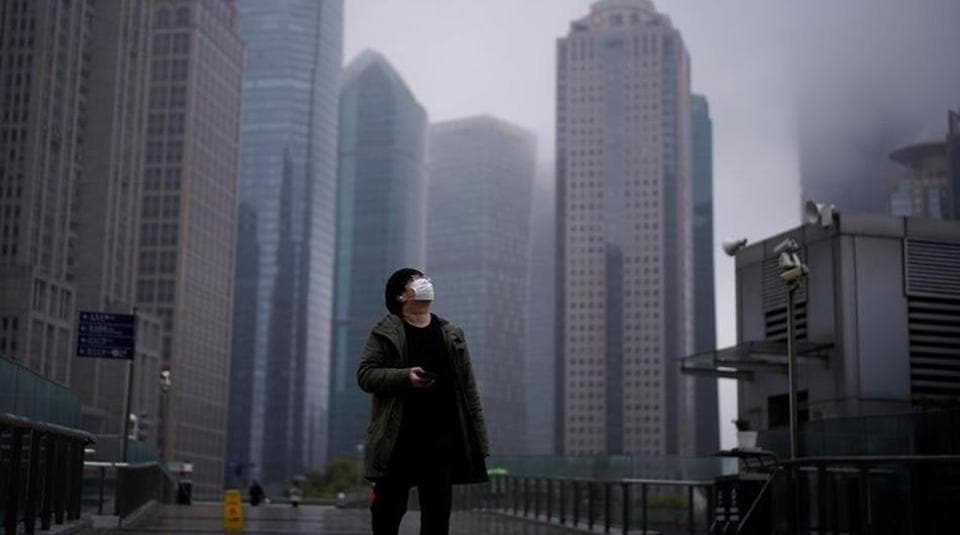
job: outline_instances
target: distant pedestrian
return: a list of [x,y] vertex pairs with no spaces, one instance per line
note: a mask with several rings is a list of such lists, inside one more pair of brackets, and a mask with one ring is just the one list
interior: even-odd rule
[[421,535],[444,535],[448,533],[452,499],[452,485],[487,481],[485,458],[489,452],[481,404],[463,331],[459,327],[429,312],[435,291],[430,279],[418,270],[405,268],[394,273],[386,282],[385,301],[389,314],[373,327],[365,345],[357,375],[360,388],[373,395],[365,461],[365,477],[374,483],[371,510],[374,535],[396,535],[406,510],[409,487],[417,486],[421,511]]
[[251,485],[249,489],[249,494],[250,504],[253,506],[257,506],[263,501],[264,497],[264,491],[262,487],[258,481],[254,480]]
[[292,507],[297,508],[301,502],[303,498],[303,492],[300,486],[299,482],[295,481],[288,491],[288,498],[290,503]]

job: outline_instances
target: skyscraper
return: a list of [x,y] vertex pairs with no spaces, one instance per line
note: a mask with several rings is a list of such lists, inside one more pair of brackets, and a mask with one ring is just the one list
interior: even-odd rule
[[[695,331],[693,335],[694,353],[712,351],[716,348],[713,218],[713,158],[712,125],[707,98],[701,95],[693,95],[691,105],[693,148],[693,259],[694,286],[693,309]],[[692,429],[695,452],[699,456],[711,456],[720,448],[717,379],[705,377],[682,377],[680,381],[692,381],[695,390],[694,401],[696,419]]]
[[666,16],[657,12],[650,0],[604,0],[594,3],[589,14],[573,22],[568,35],[557,42],[557,118],[558,368],[557,372],[558,448],[564,454],[620,453],[650,455],[692,452],[689,433],[680,433],[680,422],[692,423],[693,392],[688,383],[680,381],[676,358],[692,350],[693,299],[691,156],[689,60],[682,38]]
[[73,359],[76,292],[74,273],[76,238],[72,228],[84,135],[81,127],[89,80],[87,51],[93,5],[88,2],[61,2],[44,0],[27,2],[7,1],[0,3],[0,53],[4,83],[0,85],[0,220],[3,229],[0,235],[0,353],[19,361],[43,376],[67,385],[70,380]]
[[381,54],[366,50],[352,61],[345,71],[340,97],[340,117],[337,231],[333,336],[333,375],[331,381],[330,440],[329,457],[358,457],[358,445],[364,444],[369,407],[368,395],[357,387],[356,373],[362,346],[375,322],[385,315],[383,288],[388,276],[399,267],[423,267],[426,259],[426,223],[427,179],[425,164],[426,113],[400,76]]
[[321,468],[326,457],[335,229],[338,103],[343,44],[343,0],[240,0],[240,32],[247,49],[242,128],[242,161],[239,183],[241,226],[238,242],[233,358],[231,366],[231,407],[228,461],[241,476],[257,475],[267,482],[284,482],[310,468]]
[[949,174],[949,166],[946,143],[937,141],[915,143],[898,148],[890,154],[890,159],[902,166],[899,173],[889,180],[890,211],[893,215],[945,219],[954,219],[952,183]]
[[952,196],[951,203],[954,211],[954,215],[956,219],[960,220],[960,111],[949,110],[948,115],[948,126],[946,140],[946,145],[949,174],[949,181],[952,191]]
[[215,497],[222,487],[225,448],[237,210],[236,197],[243,60],[243,48],[239,39],[236,4],[232,1],[183,0],[151,4],[153,29],[151,81],[144,176],[137,299],[141,308],[163,319],[162,365],[171,371],[173,386],[166,397],[159,444],[167,460],[192,462],[195,467],[194,492],[201,497]]
[[556,209],[554,164],[541,162],[538,166],[538,178],[534,183],[530,221],[530,265],[528,275],[528,298],[525,341],[524,378],[526,405],[526,453],[532,455],[547,455],[555,453],[555,382],[556,354],[555,350],[556,298]]
[[[97,0],[90,3],[93,15],[85,54],[89,58],[85,118],[83,122],[82,169],[78,176],[74,214],[76,244],[72,269],[76,288],[78,309],[130,314],[134,309],[138,255],[137,243],[140,218],[150,64],[147,57],[150,34],[150,10],[146,1]],[[85,358],[73,360],[70,385],[80,396],[83,403],[83,427],[98,434],[121,435],[124,426],[123,407],[126,385],[127,361]],[[145,423],[158,419],[159,321],[145,313],[138,313],[136,376],[132,411]],[[153,426],[148,433],[152,442],[156,439]]]
[[427,268],[437,290],[436,312],[461,326],[470,345],[471,357],[483,403],[492,454],[525,454],[525,410],[524,367],[528,261],[531,198],[535,171],[536,139],[532,133],[489,115],[439,123],[431,126],[428,145],[428,165],[430,172]]

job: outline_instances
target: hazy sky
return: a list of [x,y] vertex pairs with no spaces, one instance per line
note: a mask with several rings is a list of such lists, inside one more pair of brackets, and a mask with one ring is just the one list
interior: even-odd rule
[[[708,97],[714,124],[715,241],[731,237],[763,238],[798,224],[800,153],[808,160],[803,169],[818,167],[842,174],[858,168],[858,158],[884,158],[884,154],[848,154],[835,147],[860,146],[859,137],[871,138],[895,116],[904,142],[944,133],[947,107],[960,108],[960,69],[955,58],[960,45],[960,0],[659,0],[654,3],[681,31],[692,59],[692,89]],[[589,12],[590,0],[345,0],[345,53],[347,62],[366,47],[381,51],[400,72],[434,121],[488,112],[537,132],[541,161],[550,162],[554,150],[555,41],[568,31],[570,21]],[[718,345],[727,346],[736,342],[733,262],[717,250]],[[722,428],[725,445],[731,445],[736,391],[728,384],[721,387]]]

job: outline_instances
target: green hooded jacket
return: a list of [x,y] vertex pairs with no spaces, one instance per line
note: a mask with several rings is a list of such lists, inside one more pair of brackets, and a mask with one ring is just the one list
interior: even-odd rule
[[[360,388],[373,395],[365,449],[365,478],[373,480],[387,476],[388,465],[399,435],[406,393],[414,390],[409,378],[410,368],[407,357],[405,335],[402,318],[390,313],[374,327],[366,342],[356,377]],[[452,372],[455,380],[460,428],[464,435],[464,449],[462,458],[454,460],[452,483],[473,483],[487,481],[485,458],[490,454],[482,408],[463,331],[453,324],[441,319],[441,327]]]

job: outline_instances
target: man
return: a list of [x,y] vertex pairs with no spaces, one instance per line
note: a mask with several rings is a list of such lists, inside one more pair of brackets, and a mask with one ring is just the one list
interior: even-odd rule
[[365,346],[357,375],[359,387],[373,395],[366,447],[365,477],[374,483],[372,509],[373,535],[396,535],[406,510],[409,487],[418,487],[421,511],[421,535],[443,535],[448,533],[453,485],[487,481],[485,458],[488,454],[488,445],[479,397],[462,329],[429,312],[435,291],[429,279],[419,270],[405,268],[394,273],[386,282],[385,301],[389,314],[373,328]]

